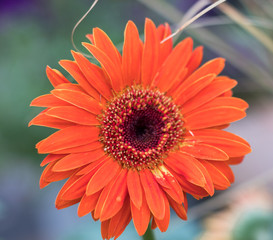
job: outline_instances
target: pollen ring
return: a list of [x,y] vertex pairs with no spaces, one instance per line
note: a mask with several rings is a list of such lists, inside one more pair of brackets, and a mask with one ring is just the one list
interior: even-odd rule
[[145,168],[152,169],[162,162],[167,153],[182,141],[183,129],[183,123],[182,116],[177,106],[173,103],[171,98],[157,90],[139,89],[135,87],[131,87],[126,89],[109,103],[107,108],[102,117],[101,123],[101,140],[104,145],[104,150],[124,167],[129,168],[134,168],[138,170]]

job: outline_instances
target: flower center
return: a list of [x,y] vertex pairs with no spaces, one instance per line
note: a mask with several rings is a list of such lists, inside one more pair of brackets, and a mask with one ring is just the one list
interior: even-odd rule
[[127,89],[111,101],[108,106],[102,117],[101,134],[101,139],[105,147],[105,151],[121,164],[123,167],[132,168],[139,170],[143,168],[148,168],[152,169],[159,164],[163,162],[163,159],[167,154],[171,150],[182,142],[183,128],[183,124],[182,117],[178,108],[169,98],[157,90],[145,90],[134,87]]

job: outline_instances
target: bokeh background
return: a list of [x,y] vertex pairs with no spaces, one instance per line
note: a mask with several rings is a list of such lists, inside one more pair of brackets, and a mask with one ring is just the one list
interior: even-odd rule
[[[38,155],[34,147],[36,143],[50,134],[52,130],[40,127],[27,128],[28,122],[41,110],[28,107],[32,99],[51,90],[51,86],[46,77],[45,70],[46,65],[62,70],[58,63],[59,59],[71,59],[70,49],[72,49],[70,35],[74,25],[93,3],[89,0],[74,1],[70,0],[0,0],[0,240],[100,240],[100,225],[92,220],[91,216],[77,218],[77,206],[59,211],[54,208],[55,197],[62,183],[54,183],[42,190],[39,189],[39,177],[42,171],[39,165],[44,156]],[[245,138],[252,144],[253,152],[239,165],[233,167],[235,173],[236,181],[229,190],[217,193],[214,197],[199,201],[189,198],[189,220],[185,223],[172,213],[169,230],[165,233],[156,232],[157,239],[188,240],[194,239],[205,240],[273,240],[273,159],[272,155],[273,129],[273,0],[230,0],[224,4],[210,12],[186,29],[177,40],[190,36],[194,38],[196,45],[205,45],[204,61],[212,58],[221,56],[227,58],[227,65],[223,73],[237,80],[239,84],[235,90],[235,95],[247,100],[250,105],[247,118],[233,124],[229,130]],[[185,0],[101,0],[78,28],[75,33],[75,42],[79,49],[84,51],[79,42],[86,41],[85,34],[91,32],[93,27],[101,27],[121,49],[123,38],[123,31],[127,21],[133,19],[142,33],[145,17],[149,17],[158,24],[168,21],[174,30],[209,1]],[[120,239],[140,239],[131,223]]]

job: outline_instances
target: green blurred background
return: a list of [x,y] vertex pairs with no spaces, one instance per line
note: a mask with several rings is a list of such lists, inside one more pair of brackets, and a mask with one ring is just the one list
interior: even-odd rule
[[[53,184],[43,190],[39,190],[38,182],[42,170],[39,165],[44,156],[38,155],[34,145],[53,131],[52,130],[35,126],[28,129],[27,124],[40,110],[28,107],[32,99],[51,90],[51,86],[46,77],[45,71],[46,65],[59,69],[67,76],[58,64],[59,59],[72,59],[70,52],[72,48],[70,34],[75,24],[91,5],[93,1],[85,0],[79,1],[57,0],[0,0],[0,158],[0,240],[83,240],[100,239],[99,223],[94,223],[90,216],[78,218],[75,207],[59,211],[54,208],[55,197],[62,183]],[[272,206],[273,160],[272,154],[273,132],[273,109],[272,105],[273,77],[273,0],[234,0],[210,12],[189,27],[180,35],[178,40],[191,35],[197,45],[205,45],[204,61],[219,56],[227,58],[227,66],[223,73],[238,80],[239,84],[235,91],[235,95],[246,99],[250,104],[247,118],[231,126],[231,131],[247,139],[253,147],[253,151],[240,166],[233,167],[237,181],[227,192],[217,194],[215,198],[197,202],[190,197],[189,222],[181,222],[173,213],[168,232],[162,234],[156,231],[157,239],[210,239],[214,240],[243,239],[273,240]],[[101,0],[75,31],[75,42],[79,49],[84,51],[80,43],[86,41],[85,34],[91,33],[93,27],[101,27],[121,49],[124,27],[129,19],[133,20],[142,33],[145,17],[149,17],[157,24],[169,22],[174,31],[181,20],[186,20],[196,8],[210,1],[168,0]],[[252,199],[253,214],[248,209],[239,216],[230,204],[236,202],[242,210],[246,204],[245,195]],[[131,224],[120,239],[140,239]],[[224,214],[222,218],[216,217],[219,227],[229,238],[220,238],[213,224],[208,224],[220,213]],[[221,218],[234,223],[230,228],[221,224]],[[258,194],[263,200],[254,201]],[[235,217],[228,218],[229,214]]]

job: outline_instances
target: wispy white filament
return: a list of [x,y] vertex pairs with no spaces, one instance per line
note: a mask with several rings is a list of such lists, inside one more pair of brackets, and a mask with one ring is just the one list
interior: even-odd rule
[[91,6],[88,10],[75,25],[71,33],[71,41],[73,46],[76,51],[80,52],[85,56],[87,57],[91,57],[93,56],[82,53],[76,46],[74,42],[74,35],[75,31],[80,23],[82,22],[95,6],[99,0],[94,0],[93,4]]
[[161,41],[161,43],[163,43],[169,39],[174,37],[177,34],[183,30],[188,26],[198,19],[211,10],[216,7],[220,4],[226,1],[227,0],[219,0],[217,1],[206,8],[197,14],[186,22],[177,30],[172,34]]

